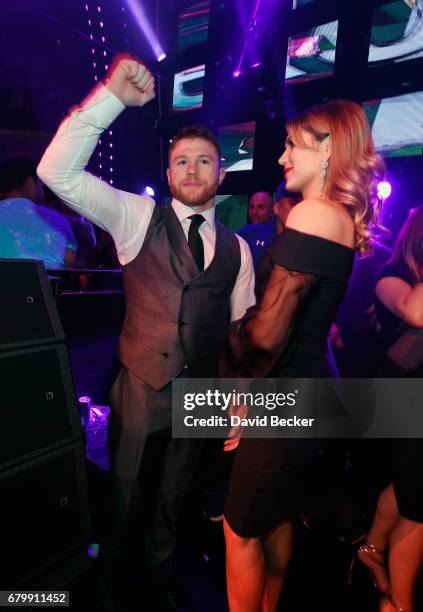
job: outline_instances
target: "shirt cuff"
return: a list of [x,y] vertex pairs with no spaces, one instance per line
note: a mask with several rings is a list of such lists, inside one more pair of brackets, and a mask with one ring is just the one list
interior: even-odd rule
[[80,120],[99,129],[107,129],[120,113],[125,109],[125,105],[111,92],[103,85],[101,85],[93,91],[83,103],[81,107],[77,110]]

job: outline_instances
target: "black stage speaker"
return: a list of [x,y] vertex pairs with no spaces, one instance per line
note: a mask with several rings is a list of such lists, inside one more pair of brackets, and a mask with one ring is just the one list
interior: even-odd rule
[[47,345],[33,348],[0,353],[0,472],[12,466],[82,438],[83,434],[76,404],[67,352],[64,345]]
[[0,589],[9,589],[36,581],[41,574],[61,564],[67,557],[85,551],[91,533],[82,427],[79,418],[63,332],[43,262],[28,260],[12,260],[0,259],[0,541],[2,564],[0,575]]
[[0,590],[10,589],[30,582],[31,578],[53,566],[79,549],[85,549],[90,535],[90,523],[83,448],[81,441],[45,455],[0,474],[0,534],[2,565],[0,576]]
[[43,263],[35,260],[0,259],[0,350],[64,341],[65,337],[55,304]]

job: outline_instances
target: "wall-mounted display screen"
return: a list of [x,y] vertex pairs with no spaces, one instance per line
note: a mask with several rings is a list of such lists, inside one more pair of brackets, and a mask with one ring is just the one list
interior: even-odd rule
[[179,112],[201,108],[203,103],[203,98],[205,71],[205,65],[200,65],[175,74],[174,78],[173,101],[173,112]]
[[288,41],[288,46],[285,79],[288,83],[297,83],[329,76],[334,73],[338,27],[338,21],[335,21],[317,26],[298,34],[291,36]]
[[423,149],[423,92],[417,92],[365,102],[363,106],[369,121],[377,151],[387,157],[395,157],[415,155],[422,155]]
[[232,231],[236,231],[241,227],[245,225],[247,221],[248,195],[241,194],[243,195],[219,195],[215,197],[216,209],[216,218],[225,225]]
[[222,165],[227,172],[234,171],[239,171],[252,170],[253,166],[255,131],[256,125],[254,121],[226,126],[218,129],[218,139],[222,152]]
[[418,0],[413,4],[409,2],[410,6],[403,0],[395,0],[374,9],[368,60],[371,67],[400,62],[423,57],[423,0]]
[[195,2],[188,6],[186,10],[179,15],[178,32],[178,50],[185,49],[208,41],[208,30],[210,10],[210,0],[207,1]]
[[314,1],[315,0],[293,0],[293,9],[306,5]]

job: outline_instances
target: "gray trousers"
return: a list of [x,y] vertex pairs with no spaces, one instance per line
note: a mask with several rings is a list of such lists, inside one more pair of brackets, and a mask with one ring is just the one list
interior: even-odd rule
[[[171,383],[157,392],[123,366],[111,390],[111,406],[109,440],[112,468],[112,489],[110,515],[110,527],[104,542],[100,546],[100,575],[101,596],[103,601],[110,599],[110,604],[106,609],[115,610],[120,609],[125,610],[124,597],[126,573],[125,564],[129,551],[135,540],[133,534],[141,516],[143,486],[138,477],[146,443],[151,436],[163,431],[166,441],[159,465],[150,466],[158,476],[154,491],[149,491],[153,498],[153,510],[147,523],[142,526],[149,563],[152,569],[159,568],[168,560],[174,551],[176,540],[178,519],[183,500],[198,462],[204,441],[196,439],[171,439],[171,414],[172,404]],[[143,472],[149,469],[149,465],[143,465]],[[112,601],[120,603],[118,608]],[[185,370],[183,376],[188,374]]]

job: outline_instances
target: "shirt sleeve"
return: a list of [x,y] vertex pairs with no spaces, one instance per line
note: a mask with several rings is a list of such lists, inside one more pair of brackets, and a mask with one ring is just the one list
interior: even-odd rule
[[231,322],[243,317],[247,309],[255,304],[255,294],[254,290],[255,282],[255,276],[251,253],[247,243],[240,236],[236,235],[240,245],[241,259],[240,269],[236,281],[230,300]]
[[411,273],[406,265],[402,263],[387,263],[379,270],[374,282],[375,287],[378,281],[386,277],[395,277],[399,278],[409,284],[413,285],[413,279]]
[[46,151],[38,167],[38,174],[41,180],[72,208],[92,222],[112,235],[121,264],[126,264],[136,256],[143,243],[155,204],[151,198],[130,193],[117,189],[85,171],[85,169],[101,135],[125,107],[109,90],[102,86],[97,89],[77,108],[64,120]]

